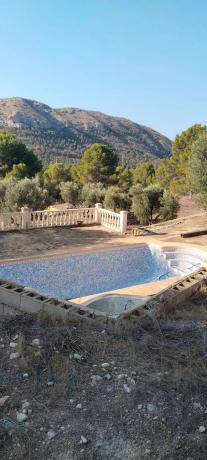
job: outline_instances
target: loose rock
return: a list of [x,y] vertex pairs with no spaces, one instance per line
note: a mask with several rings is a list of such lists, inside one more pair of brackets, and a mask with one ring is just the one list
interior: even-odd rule
[[36,339],[33,339],[32,342],[32,346],[36,347],[40,346],[40,341],[37,337]]
[[88,442],[87,438],[85,436],[81,435],[80,445],[81,444],[87,444]]
[[17,412],[17,421],[19,422],[23,422],[27,420],[28,418],[28,416],[23,412]]
[[54,438],[56,434],[55,433],[53,430],[49,430],[47,434],[48,441],[49,440],[50,440]]
[[9,396],[4,396],[0,398],[0,407],[3,407],[6,402],[9,398]]
[[9,358],[10,360],[19,358],[20,354],[19,352],[13,352],[15,353],[11,353]]

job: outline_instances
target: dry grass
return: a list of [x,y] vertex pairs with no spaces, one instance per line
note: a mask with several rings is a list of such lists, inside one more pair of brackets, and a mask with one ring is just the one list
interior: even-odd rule
[[[159,451],[160,459],[168,458],[166,453],[161,454],[164,445],[172,446],[177,433],[182,439],[182,431],[186,433],[188,421],[188,408],[192,406],[192,401],[205,401],[207,388],[207,366],[206,362],[207,344],[207,287],[203,286],[200,291],[187,302],[169,314],[158,319],[151,316],[147,312],[136,318],[115,324],[101,324],[95,321],[88,322],[72,319],[68,325],[41,323],[25,316],[0,325],[8,343],[13,333],[19,333],[17,348],[21,356],[14,365],[9,362],[9,391],[13,394],[11,406],[5,408],[4,416],[15,417],[15,410],[20,407],[23,396],[33,401],[34,417],[29,419],[29,435],[35,459],[68,458],[62,454],[63,441],[54,440],[48,453],[49,447],[38,441],[40,425],[49,428],[51,421],[56,428],[56,423],[72,426],[65,436],[65,452],[76,452],[79,448],[80,433],[90,437],[91,443],[85,447],[85,458],[90,460],[96,457],[95,440],[107,436],[107,442],[116,447],[117,438],[134,450],[136,459],[136,452],[140,452],[140,458],[147,458],[141,440],[152,440],[155,450],[149,456],[155,460]],[[189,450],[184,452],[180,458],[205,459],[195,448],[193,440]],[[123,388],[124,381],[117,378],[120,373],[136,380],[134,385],[127,381],[132,390],[130,394],[126,394]],[[22,449],[15,458],[29,458],[31,446],[24,440],[22,444]],[[149,402],[153,402],[158,409],[158,419],[148,416],[145,408]],[[104,361],[110,363],[111,380],[106,381],[101,365]],[[1,374],[8,380],[8,360],[1,360]],[[100,383],[92,384],[90,378],[91,373],[101,374],[103,378]],[[32,375],[29,385],[24,382],[21,376],[23,370]],[[97,454],[97,458],[116,458],[113,449],[106,454]],[[40,338],[41,349],[31,347],[32,338]],[[198,424],[204,424],[196,412],[193,430],[196,432]],[[82,357],[80,363],[74,359],[74,353],[79,353]],[[81,402],[84,408],[77,413],[76,403]],[[82,459],[81,455],[71,454],[71,460]],[[137,412],[137,406],[141,403],[145,412]],[[10,449],[19,435],[14,440],[9,437]],[[178,459],[177,449],[171,459]],[[76,401],[73,406],[69,402],[72,397]],[[48,381],[53,381],[54,385],[48,386]],[[38,446],[39,450],[34,452],[34,446]],[[2,459],[12,458],[5,455]],[[163,415],[167,422],[162,422]]]

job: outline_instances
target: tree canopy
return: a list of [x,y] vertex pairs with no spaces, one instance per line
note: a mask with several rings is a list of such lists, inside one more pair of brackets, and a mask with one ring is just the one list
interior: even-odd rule
[[191,157],[189,159],[189,167],[188,171],[189,175],[189,181],[190,187],[192,191],[200,194],[201,201],[205,209],[207,206],[207,199],[206,201],[207,195],[207,133],[205,130],[199,137],[195,143],[193,144]]
[[27,176],[32,177],[42,169],[42,164],[38,157],[33,153],[32,149],[28,148],[24,143],[18,141],[14,135],[8,132],[4,131],[0,131],[0,166],[3,170],[5,174],[13,169],[13,166],[20,163],[25,165],[27,169]]
[[155,169],[153,164],[152,163],[144,162],[140,164],[133,170],[133,180],[134,184],[140,184],[144,187],[146,187],[151,184],[155,174]]
[[55,162],[56,163],[51,163],[46,167],[43,169],[39,176],[40,184],[44,187],[48,189],[50,193],[54,198],[58,198],[60,193],[60,184],[63,182],[70,182],[72,178],[71,173],[71,166],[63,163],[59,163]]
[[118,164],[118,156],[114,153],[112,149],[105,145],[99,144],[93,144],[85,151],[82,158],[79,163],[75,169],[74,173],[76,177],[81,184],[90,183],[102,183],[106,185],[110,184],[112,180],[111,177],[115,172],[116,167]]

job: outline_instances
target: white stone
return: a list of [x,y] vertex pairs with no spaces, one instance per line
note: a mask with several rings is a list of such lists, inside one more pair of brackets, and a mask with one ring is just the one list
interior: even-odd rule
[[28,416],[23,412],[17,412],[17,421],[19,422],[23,422],[27,420],[28,418]]
[[76,405],[77,410],[78,409],[81,409],[82,408],[82,404],[80,403]]
[[147,407],[148,412],[152,413],[152,414],[156,412],[156,406],[154,404],[150,403],[149,404],[148,402]]
[[73,357],[74,357],[75,360],[80,361],[82,360],[82,356],[78,353],[74,353]]
[[199,432],[202,433],[203,433],[207,430],[206,429],[204,426],[200,426],[199,428]]
[[74,399],[70,399],[69,401],[71,404],[75,402],[75,400]]
[[200,403],[201,402],[194,402],[193,405],[195,409],[202,409],[202,407]]
[[18,343],[13,342],[9,342],[11,343],[9,344],[10,348],[16,348],[17,344]]
[[47,433],[47,437],[49,441],[50,440],[54,438],[56,434],[55,433],[53,430],[49,430]]
[[103,378],[99,375],[91,375],[91,379],[94,381],[101,381],[102,379]]
[[11,353],[9,358],[10,360],[19,358],[20,354],[19,352],[13,352],[15,353]]
[[131,391],[130,387],[126,384],[123,385],[123,386],[126,393],[130,393]]
[[22,409],[27,409],[30,405],[31,404],[27,401],[24,401],[22,404]]
[[106,375],[106,379],[109,380],[111,380],[111,376],[108,372]]
[[29,374],[28,373],[24,373],[23,376],[23,378],[28,378],[29,376]]
[[87,444],[88,441],[86,437],[82,435],[81,436],[80,444]]
[[9,396],[4,396],[0,398],[0,407],[4,407],[3,406],[9,398]]
[[119,374],[117,377],[118,380],[120,380],[124,378],[125,376],[125,374]]
[[127,380],[128,382],[134,385],[136,384],[135,380],[132,378],[128,377]]
[[109,363],[106,362],[101,364],[102,368],[106,368],[109,367]]
[[137,406],[139,410],[141,410],[143,406],[142,404],[138,404],[138,406]]
[[36,347],[40,346],[40,341],[37,337],[36,339],[33,339],[31,343],[32,343],[32,346]]
[[48,381],[47,384],[47,386],[53,386],[54,384],[54,382],[52,381]]
[[6,345],[2,344],[1,343],[0,348],[4,349],[2,348],[5,348],[5,346]]

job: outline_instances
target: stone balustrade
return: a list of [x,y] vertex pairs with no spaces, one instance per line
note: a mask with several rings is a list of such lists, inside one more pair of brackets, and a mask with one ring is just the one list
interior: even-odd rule
[[97,203],[94,208],[83,208],[71,209],[60,211],[49,211],[45,210],[41,211],[32,211],[25,207],[21,209],[21,212],[14,212],[0,213],[0,231],[23,230],[27,230],[35,228],[41,228],[71,226],[91,225],[98,224],[111,229],[114,231],[121,233],[125,233],[127,224],[127,213],[125,210],[118,213],[108,210],[102,208],[102,204]]

